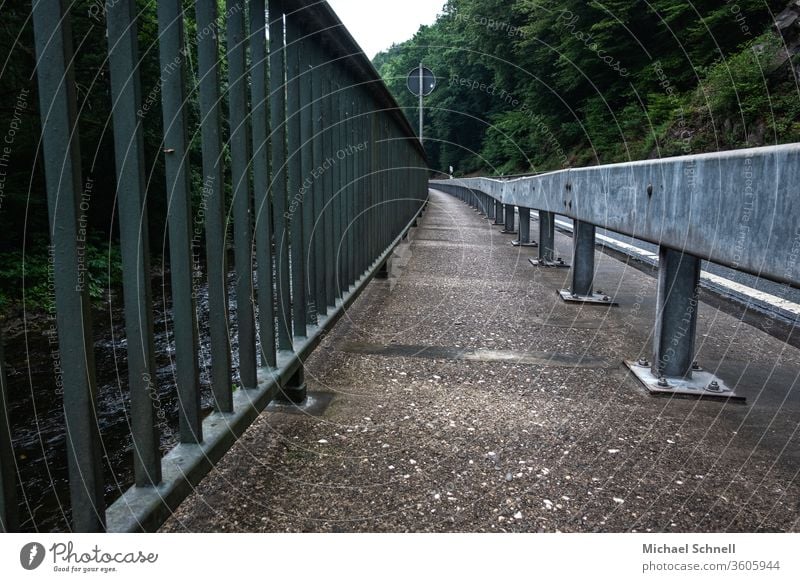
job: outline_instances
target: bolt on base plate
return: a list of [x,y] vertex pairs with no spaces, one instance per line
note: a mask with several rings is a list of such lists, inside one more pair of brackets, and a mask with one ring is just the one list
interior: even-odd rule
[[555,261],[544,260],[531,258],[529,261],[533,266],[538,267],[547,267],[568,268],[571,266],[562,260],[560,258]]
[[518,240],[514,240],[516,241],[510,241],[513,246],[534,247],[539,247],[538,243],[531,241],[532,242],[522,243]]
[[[730,400],[744,403],[746,398],[737,394],[719,378],[708,372],[700,370],[693,370],[691,378],[660,378],[653,374],[648,364],[644,366],[635,361],[625,360],[624,363],[651,394],[691,396],[701,398]],[[666,381],[667,387],[663,385]]]
[[573,294],[571,290],[567,289],[561,289],[558,293],[565,302],[590,304],[614,306],[618,306],[618,303],[611,300],[610,296],[600,293],[593,293],[590,295],[583,295]]

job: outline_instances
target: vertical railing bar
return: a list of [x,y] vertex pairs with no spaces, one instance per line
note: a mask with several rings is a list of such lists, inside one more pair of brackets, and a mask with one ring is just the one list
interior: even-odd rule
[[134,456],[134,481],[138,487],[155,486],[161,481],[161,457],[155,393],[157,394],[152,302],[151,298],[145,166],[143,133],[138,113],[141,106],[141,98],[135,0],[122,0],[108,5],[106,17],[108,31],[109,59],[115,151],[124,296],[125,327],[130,398],[130,417]]
[[[198,37],[198,62],[200,118],[202,145],[203,185],[203,198],[205,206],[206,260],[208,295],[208,317],[210,337],[211,365],[211,382],[217,411],[228,411],[232,410],[231,363],[228,316],[227,265],[225,227],[225,195],[221,132],[219,65],[219,48],[216,34],[203,34]],[[210,30],[217,26],[217,0],[197,0],[196,5],[197,30]]]
[[348,257],[349,256],[347,281],[351,287],[355,285],[356,279],[356,243],[358,239],[358,226],[359,216],[356,208],[358,181],[356,175],[356,164],[359,155],[358,148],[358,112],[356,108],[356,88],[354,85],[350,90],[350,142],[348,146],[347,166],[349,170],[348,183],[350,187],[350,194],[348,198],[350,203],[350,229]]
[[269,73],[272,179],[271,186],[274,214],[275,247],[278,337],[278,350],[292,350],[290,277],[289,264],[289,242],[287,218],[286,147],[286,59],[284,28],[284,4],[282,0],[269,0],[268,5],[269,31]]
[[326,222],[324,216],[327,211],[325,207],[325,172],[324,165],[325,161],[324,152],[324,127],[323,117],[325,93],[324,75],[322,61],[321,47],[318,40],[312,43],[313,72],[312,79],[312,94],[313,140],[312,149],[314,170],[323,174],[314,176],[312,191],[314,203],[314,228],[313,232],[316,263],[315,286],[315,302],[318,316],[328,314],[328,304],[326,283],[328,266],[325,261]]
[[336,190],[334,152],[335,137],[334,110],[334,93],[335,89],[334,72],[334,64],[328,61],[325,66],[323,91],[325,96],[323,110],[324,114],[325,162],[328,167],[325,173],[324,184],[326,205],[324,213],[325,233],[326,293],[328,307],[335,307],[337,295],[336,288],[336,240],[335,236],[336,206],[335,194]]
[[34,1],[32,10],[37,62],[36,68],[42,123],[43,158],[48,202],[51,240],[50,257],[55,289],[55,304],[58,333],[59,357],[62,375],[73,529],[79,532],[92,532],[105,530],[105,503],[96,406],[96,391],[94,357],[91,339],[92,330],[88,291],[80,277],[78,232],[79,202],[82,187],[81,162],[77,124],[76,103],[70,19],[63,2],[54,2]]
[[352,82],[348,76],[345,98],[346,117],[344,130],[345,134],[345,141],[343,155],[344,186],[345,220],[344,226],[345,230],[344,277],[345,291],[349,291],[353,281],[353,248],[355,221],[355,216],[353,206],[353,162],[354,156],[352,152],[354,129],[353,94]]
[[275,338],[276,331],[273,286],[273,275],[274,265],[272,251],[272,209],[269,193],[269,155],[267,108],[267,58],[265,4],[265,0],[250,0],[251,107],[251,112],[253,151],[253,185],[254,189],[256,250],[259,317],[258,321],[261,356],[261,365],[273,368],[277,365]]
[[313,74],[312,63],[313,39],[309,36],[304,36],[300,42],[298,53],[300,116],[300,156],[301,176],[298,195],[302,200],[302,237],[301,254],[304,268],[302,272],[305,293],[306,315],[306,325],[312,325],[317,322],[316,289],[316,250],[312,240],[315,209],[313,191],[314,185],[313,148],[314,126],[313,128],[312,79]]
[[[365,176],[364,157],[365,153],[359,148],[356,163],[356,176],[358,227],[357,243],[355,247],[356,253],[356,278],[360,279],[365,269],[366,247],[365,249],[366,238],[365,195],[364,180]],[[359,87],[357,91],[357,148],[365,141],[364,122],[364,105],[363,88]]]
[[300,40],[299,21],[300,15],[293,13],[286,16],[287,110],[287,136],[288,150],[287,161],[288,173],[289,213],[292,295],[292,310],[294,337],[306,337],[307,313],[303,243],[303,209],[304,203],[301,192],[302,182],[301,120],[300,79]]
[[337,158],[342,143],[343,113],[343,106],[341,76],[338,63],[334,63],[334,73],[333,71],[334,85],[333,101],[334,139],[331,155],[334,161],[333,166],[334,183],[332,191],[334,215],[334,260],[333,267],[335,271],[335,293],[337,299],[341,299],[343,295],[342,270],[342,222],[343,218],[342,197],[342,174],[341,165]]
[[190,194],[186,118],[186,93],[184,75],[183,11],[181,0],[162,0],[158,4],[159,49],[162,74],[161,86],[164,133],[165,170],[167,186],[170,259],[176,363],[176,376],[179,405],[180,438],[182,443],[198,443],[203,441],[197,356],[198,345],[192,282],[190,242]]
[[234,233],[234,251],[236,275],[236,296],[238,331],[239,375],[243,389],[257,388],[257,366],[253,290],[253,235],[251,221],[251,197],[249,169],[250,155],[248,128],[247,73],[245,11],[243,0],[227,0],[226,31],[228,67],[228,88],[231,170],[233,199]]
[[383,207],[382,241],[381,248],[384,249],[388,246],[389,238],[389,234],[391,231],[391,214],[392,206],[391,201],[390,178],[389,170],[390,164],[389,162],[391,158],[389,135],[389,127],[388,120],[384,118],[383,127],[383,137],[384,139],[382,152],[383,156],[382,167],[383,189],[384,206]]
[[378,137],[379,117],[377,110],[373,110],[370,115],[370,200],[371,207],[370,218],[370,236],[371,262],[377,259],[379,255],[378,250],[378,238],[379,230],[377,222],[380,210],[378,194],[379,190],[379,173],[378,169],[379,163]]
[[336,153],[338,176],[338,184],[337,188],[339,208],[338,245],[339,253],[338,262],[339,292],[343,298],[349,287],[346,274],[347,260],[347,230],[349,217],[347,213],[347,179],[346,164],[339,160],[340,153],[347,143],[348,112],[347,107],[347,81],[344,71],[339,70],[340,88],[338,95],[338,112],[340,117],[338,123],[338,134],[339,143]]
[[16,469],[12,441],[8,404],[8,387],[4,365],[4,351],[2,333],[0,329],[0,533],[16,532],[19,526],[16,487]]

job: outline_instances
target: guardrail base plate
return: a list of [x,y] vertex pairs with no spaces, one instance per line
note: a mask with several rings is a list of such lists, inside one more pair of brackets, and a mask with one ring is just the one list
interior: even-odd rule
[[[710,373],[702,370],[692,372],[692,378],[665,378],[669,386],[659,386],[659,378],[654,375],[649,365],[643,367],[634,361],[624,360],[625,364],[629,369],[651,394],[662,395],[673,395],[688,396],[700,398],[719,399],[736,401],[744,403],[747,398],[736,394],[732,388],[726,385],[724,381]],[[712,382],[716,383],[715,387],[711,389]]]
[[558,293],[565,302],[576,303],[592,304],[614,306],[618,306],[618,303],[613,301],[608,295],[598,293],[594,293],[590,295],[581,295],[573,294],[569,289],[561,289]]
[[500,231],[501,234],[518,234],[518,231],[514,230],[511,230],[511,231],[503,229],[503,230]]
[[553,261],[532,258],[528,260],[533,266],[538,267],[549,267],[564,268],[568,268],[571,266],[560,259]]
[[513,246],[534,247],[539,247],[538,243],[532,241],[530,242],[522,243],[518,240],[514,240],[516,241],[510,241]]

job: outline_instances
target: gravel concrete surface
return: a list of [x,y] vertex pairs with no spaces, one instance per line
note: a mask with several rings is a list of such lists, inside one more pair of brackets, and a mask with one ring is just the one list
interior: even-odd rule
[[[648,395],[621,362],[649,355],[656,289],[655,279],[605,254],[597,253],[596,287],[614,298],[620,307],[563,304],[556,291],[568,285],[568,269],[536,269],[527,262],[538,249],[512,247],[510,236],[455,198],[432,190],[429,207],[409,241],[397,250],[388,280],[373,280],[306,363],[306,381],[312,394],[330,394],[333,400],[322,415],[265,412],[161,529],[167,532],[502,532],[658,532],[798,531],[800,450],[798,381],[799,351],[764,332],[771,321],[765,317],[759,330],[703,303],[699,308],[697,361],[747,398],[747,404]],[[557,254],[569,259],[572,239],[556,234]]]

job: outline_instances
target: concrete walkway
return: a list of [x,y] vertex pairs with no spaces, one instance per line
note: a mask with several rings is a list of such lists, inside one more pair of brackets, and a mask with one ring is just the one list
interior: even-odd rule
[[[648,396],[622,364],[623,358],[649,357],[649,337],[654,321],[655,279],[599,252],[596,286],[620,302],[617,308],[565,305],[555,292],[567,284],[568,270],[536,269],[527,262],[537,249],[512,247],[509,236],[453,197],[433,191],[429,209],[407,245],[399,249],[389,280],[374,280],[306,364],[309,391],[333,401],[321,416],[265,412],[164,526],[162,531],[396,531],[798,531],[800,450],[798,379],[800,360],[798,350],[703,303],[698,321],[698,360],[749,399],[747,405]],[[571,239],[555,235],[561,257],[570,257]]]

